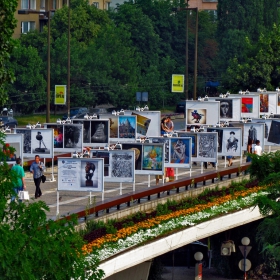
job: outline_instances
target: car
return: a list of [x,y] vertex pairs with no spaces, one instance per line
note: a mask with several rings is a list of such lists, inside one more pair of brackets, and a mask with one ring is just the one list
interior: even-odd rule
[[105,108],[101,108],[103,107],[99,108],[92,108],[90,109],[89,114],[94,115],[92,114],[96,114],[99,119],[99,115],[102,114],[107,114],[108,112],[109,111]]
[[[84,117],[88,112],[89,114],[89,112],[88,108],[84,107],[72,107],[74,108],[70,108],[70,119],[77,119],[84,118]],[[68,114],[66,113],[62,118],[62,120],[66,120],[68,118]]]
[[0,126],[1,128],[5,127],[14,128],[18,126],[18,121],[14,118],[10,116],[0,116]]
[[176,113],[185,113],[186,103],[185,101],[180,101],[182,102],[177,103],[176,108]]

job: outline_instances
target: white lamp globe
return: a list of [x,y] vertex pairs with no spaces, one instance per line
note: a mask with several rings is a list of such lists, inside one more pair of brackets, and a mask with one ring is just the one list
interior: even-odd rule
[[196,252],[194,255],[195,260],[197,261],[201,261],[203,258],[203,254],[200,252]]
[[243,237],[241,241],[242,245],[247,246],[250,244],[250,239],[247,237]]

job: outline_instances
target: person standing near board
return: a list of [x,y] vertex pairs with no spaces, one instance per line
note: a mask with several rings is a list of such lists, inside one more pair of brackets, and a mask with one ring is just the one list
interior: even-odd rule
[[42,174],[45,169],[44,163],[40,161],[40,159],[39,155],[36,155],[35,157],[35,161],[31,164],[30,168],[30,172],[33,174],[33,178],[35,185],[36,189],[35,190],[35,199],[39,198],[42,194],[40,187],[41,179]]

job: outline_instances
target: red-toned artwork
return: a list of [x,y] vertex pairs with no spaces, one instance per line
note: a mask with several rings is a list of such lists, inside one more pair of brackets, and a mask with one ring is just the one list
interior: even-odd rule
[[252,113],[253,111],[253,98],[249,97],[242,97],[241,102],[242,100],[242,106],[241,104],[242,108],[241,109],[242,113]]

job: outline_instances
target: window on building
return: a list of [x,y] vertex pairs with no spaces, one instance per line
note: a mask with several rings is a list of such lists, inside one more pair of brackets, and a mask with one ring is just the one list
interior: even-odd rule
[[23,34],[33,30],[35,30],[35,22],[33,21],[28,21],[26,22],[21,22],[21,33],[23,33]]
[[206,10],[210,15],[211,19],[214,21],[218,20],[217,19],[217,10]]
[[45,0],[41,0],[40,3],[40,9],[45,9]]
[[51,8],[55,9],[59,8],[57,6],[57,0],[53,0],[53,7]]
[[96,6],[94,7],[99,8],[99,2],[94,2],[93,1],[92,6]]
[[36,9],[36,0],[21,0],[21,9]]
[[110,2],[106,2],[106,10],[109,10],[110,8]]

